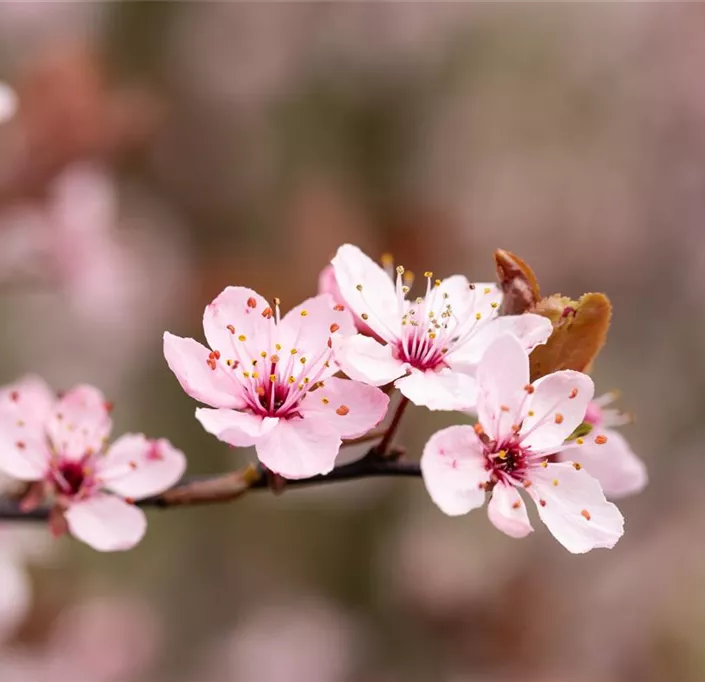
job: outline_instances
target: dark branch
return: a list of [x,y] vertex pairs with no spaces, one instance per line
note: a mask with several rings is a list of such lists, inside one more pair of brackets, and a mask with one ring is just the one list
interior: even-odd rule
[[[155,507],[164,509],[170,507],[220,503],[233,500],[252,489],[264,489],[270,487],[270,481],[262,467],[249,467],[241,471],[233,472],[224,475],[193,477],[186,478],[173,488],[160,495],[135,502],[139,507]],[[333,471],[326,475],[318,475],[302,479],[285,481],[285,488],[309,486],[373,477],[391,477],[406,476],[417,477],[421,475],[419,464],[414,462],[399,461],[402,451],[393,449],[387,458],[381,458],[373,447],[362,459],[336,467]],[[0,520],[42,521],[48,519],[50,507],[43,506],[31,511],[21,511],[19,500],[0,497]]]

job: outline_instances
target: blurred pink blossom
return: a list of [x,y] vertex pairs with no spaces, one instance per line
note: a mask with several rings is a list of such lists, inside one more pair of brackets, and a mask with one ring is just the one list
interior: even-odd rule
[[0,468],[13,478],[38,484],[31,487],[25,499],[27,506],[38,504],[45,492],[53,497],[54,508],[50,517],[50,525],[55,535],[68,531],[100,552],[130,549],[140,541],[146,531],[146,518],[143,511],[129,502],[162,492],[179,480],[185,468],[185,456],[165,440],[152,441],[141,434],[125,434],[105,449],[112,426],[110,408],[101,392],[91,386],[79,386],[68,392],[57,402],[49,387],[40,378],[28,377],[0,391]]

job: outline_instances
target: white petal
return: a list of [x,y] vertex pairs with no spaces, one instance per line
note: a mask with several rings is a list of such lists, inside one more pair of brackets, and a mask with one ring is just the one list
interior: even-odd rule
[[488,517],[496,528],[513,538],[522,538],[533,531],[528,515],[525,503],[517,490],[515,486],[498,483],[493,490],[491,498],[488,504]]
[[172,446],[166,439],[152,440],[141,434],[125,434],[115,442],[97,464],[97,474],[108,489],[121,496],[139,499],[158,494],[171,487],[181,479],[186,467],[186,459],[183,453]]
[[529,397],[526,408],[527,412],[520,433],[520,438],[523,445],[537,451],[556,451],[567,437],[582,423],[587,408],[594,394],[594,384],[588,375],[570,370],[562,370],[543,377],[534,383],[534,391]]
[[270,470],[288,479],[298,479],[316,475],[329,473],[333,468],[341,443],[339,432],[326,418],[318,415],[309,415],[303,418],[294,418],[286,420],[279,420],[278,424],[256,443],[256,451],[261,462]]
[[455,349],[449,354],[448,359],[452,366],[460,368],[466,371],[475,368],[488,348],[500,337],[509,334],[517,338],[526,352],[529,353],[538,345],[545,343],[552,333],[552,326],[550,321],[543,316],[529,313],[518,315],[497,317],[484,325],[463,344]]
[[352,379],[376,386],[381,386],[389,383],[406,373],[407,365],[393,357],[392,350],[389,345],[382,345],[372,338],[358,334],[353,336],[333,338],[333,348],[336,361],[345,374]]
[[450,427],[437,432],[429,440],[424,448],[420,464],[424,482],[431,499],[446,514],[452,516],[462,515],[482,505],[485,499],[485,492],[481,485],[490,479],[485,467],[485,462],[482,447],[472,426],[459,425]]
[[624,519],[616,506],[606,500],[599,482],[582,469],[576,469],[571,463],[558,463],[538,468],[531,473],[531,484],[528,491],[536,503],[540,517],[554,537],[572,553],[584,553],[595,548],[612,548],[623,534]]
[[[612,499],[626,496],[640,492],[648,484],[648,475],[645,464],[632,450],[624,437],[617,430],[594,430],[589,436],[585,437],[585,444],[576,449],[564,450],[559,456],[561,460],[576,459],[588,473],[599,481],[605,494]],[[597,444],[594,439],[596,435],[604,435],[608,440],[603,444]]]
[[241,412],[225,409],[197,408],[196,417],[206,431],[214,435],[220,440],[236,447],[248,447],[254,444],[263,436],[273,429],[278,424],[279,418],[264,417],[246,412]]
[[477,370],[478,393],[477,408],[479,421],[488,435],[493,439],[500,440],[512,434],[512,427],[521,421],[521,406],[526,396],[525,388],[529,381],[529,358],[521,344],[514,336],[506,335],[493,342],[484,355]]
[[426,407],[432,410],[449,410],[466,411],[474,408],[477,401],[477,383],[473,377],[446,369],[439,371],[429,371],[423,372],[412,368],[409,375],[396,380],[395,385],[403,395],[416,405]]
[[389,276],[384,270],[357,247],[346,243],[339,248],[336,255],[332,260],[336,279],[342,296],[355,314],[363,319],[370,328],[382,338],[388,341],[399,336],[401,325],[401,312],[399,308],[394,284]]
[[298,409],[304,417],[317,415],[326,419],[338,432],[341,438],[355,438],[363,435],[376,426],[385,416],[390,398],[378,388],[354,381],[333,377],[326,380],[323,386],[308,393]]
[[71,505],[65,513],[67,524],[72,535],[99,551],[117,551],[131,549],[141,540],[146,531],[147,522],[142,510],[113,495],[107,494],[98,494],[86,500]]

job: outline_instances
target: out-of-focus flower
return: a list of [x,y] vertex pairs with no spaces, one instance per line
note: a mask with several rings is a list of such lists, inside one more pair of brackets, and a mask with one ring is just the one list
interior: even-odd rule
[[[464,514],[484,504],[486,492],[492,492],[487,514],[496,527],[512,537],[524,537],[533,530],[519,490],[523,488],[535,502],[540,517],[557,540],[573,553],[583,553],[597,547],[613,547],[623,533],[623,518],[616,506],[606,501],[599,483],[575,462],[549,463],[546,458],[569,447],[579,448],[583,443],[579,438],[573,446],[563,444],[582,421],[595,389],[588,375],[568,370],[555,372],[529,384],[529,357],[517,338],[506,335],[493,343],[483,357],[478,370],[478,426],[454,426],[435,433],[424,448],[421,464],[424,481],[431,497],[441,510],[450,515]],[[603,444],[605,436],[597,435],[594,442]]]
[[[615,409],[603,409],[617,398],[615,393],[607,393],[592,401],[588,406],[584,421],[590,424],[602,434],[607,441],[599,445],[592,440],[586,441],[581,450],[581,462],[587,472],[599,481],[606,495],[613,498],[623,497],[640,492],[648,484],[648,475],[645,464],[633,451],[624,437],[611,427],[620,426],[630,422],[631,416]],[[569,455],[569,450],[558,456],[560,461]]]
[[0,82],[0,124],[4,123],[10,120],[14,117],[18,107],[18,100],[16,92],[8,85],[6,83]]
[[341,294],[354,313],[364,320],[386,345],[363,335],[336,339],[335,356],[341,367],[351,378],[378,386],[392,382],[411,402],[436,410],[474,409],[477,395],[477,384],[473,375],[482,354],[492,341],[503,334],[513,333],[527,351],[546,341],[551,332],[551,325],[546,318],[532,314],[497,317],[502,294],[494,284],[470,284],[462,275],[434,281],[432,273],[427,273],[426,297],[407,302],[408,287],[403,281],[404,269],[398,266],[396,286],[385,271],[355,246],[343,245],[333,260],[334,272]]
[[26,502],[36,504],[46,492],[55,498],[50,524],[56,534],[69,530],[74,536],[100,551],[128,550],[141,540],[146,530],[146,519],[142,510],[127,501],[147,497],[161,492],[179,480],[185,468],[185,456],[165,440],[150,440],[141,434],[125,434],[109,447],[105,447],[112,425],[109,406],[101,392],[91,386],[77,386],[57,402],[46,384],[37,377],[28,377],[5,388],[0,392],[0,468],[16,479],[40,483],[30,489]]
[[385,415],[389,399],[381,390],[358,382],[332,377],[339,369],[333,359],[331,338],[355,332],[351,315],[328,294],[316,296],[295,307],[280,320],[278,300],[272,308],[266,300],[250,289],[229,286],[205,309],[204,332],[211,350],[193,340],[177,337],[167,332],[164,336],[164,351],[167,362],[186,392],[192,397],[216,409],[198,408],[195,415],[206,430],[225,442],[240,447],[255,445],[260,461],[271,470],[288,478],[298,478],[327,473],[332,469],[343,438],[355,438],[373,428]]

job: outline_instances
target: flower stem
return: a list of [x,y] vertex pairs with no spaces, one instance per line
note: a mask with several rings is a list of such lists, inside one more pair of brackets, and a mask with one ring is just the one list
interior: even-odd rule
[[400,401],[397,406],[396,411],[388,428],[382,440],[379,445],[375,450],[378,456],[383,457],[387,455],[392,440],[398,427],[404,412],[409,402],[408,398],[402,395]]

